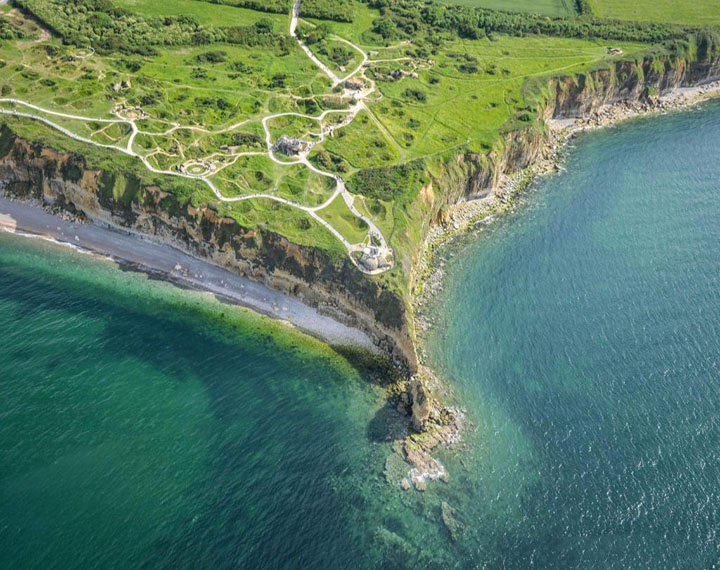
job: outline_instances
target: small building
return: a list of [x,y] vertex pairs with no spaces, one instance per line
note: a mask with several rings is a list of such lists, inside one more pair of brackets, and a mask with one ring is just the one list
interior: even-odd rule
[[607,49],[607,53],[610,55],[619,55],[623,53],[622,49],[614,47],[608,47]]
[[295,156],[301,153],[305,148],[308,142],[303,139],[289,137],[283,133],[276,141],[272,148],[273,151],[282,153],[288,156]]

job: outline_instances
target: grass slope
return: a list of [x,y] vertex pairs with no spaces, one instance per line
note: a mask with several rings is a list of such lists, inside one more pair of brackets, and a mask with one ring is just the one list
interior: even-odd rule
[[594,15],[603,18],[655,22],[663,22],[690,25],[720,25],[720,2],[716,0],[635,0],[631,2],[624,0],[589,0]]
[[[608,61],[607,42],[533,36],[461,39],[449,34],[432,42],[401,40],[385,42],[371,31],[382,13],[356,2],[353,23],[328,22],[329,38],[315,49],[334,68],[354,66],[360,57],[331,34],[357,42],[371,57],[365,74],[378,88],[354,121],[314,148],[310,159],[317,167],[340,173],[357,196],[355,206],[377,222],[401,261],[385,279],[398,291],[407,287],[404,271],[422,239],[431,199],[420,190],[427,181],[427,172],[439,173],[446,162],[465,152],[488,154],[511,130],[539,126],[534,100],[526,100],[527,82],[561,73],[578,72]],[[174,171],[183,163],[215,160],[221,149],[256,153],[266,151],[261,119],[269,114],[293,112],[315,117],[325,110],[348,108],[329,81],[293,41],[286,48],[215,43],[208,45],[157,46],[153,55],[87,53],[40,32],[33,33],[28,23],[18,22],[32,32],[24,39],[0,41],[0,91],[50,109],[98,118],[111,116],[112,108],[122,104],[141,107],[151,117],[138,125],[151,133],[137,137],[134,148],[158,168]],[[13,120],[21,134],[58,148],[84,153],[94,165],[121,173],[129,168],[147,183],[157,184],[197,206],[208,205],[250,227],[267,227],[298,243],[317,246],[342,256],[344,250],[336,238],[305,213],[266,199],[220,204],[207,186],[168,176],[150,175],[138,160],[83,145],[40,125]],[[312,207],[323,203],[335,189],[331,178],[319,176],[303,166],[277,165],[263,155],[238,156],[233,160],[226,153],[213,179],[227,197],[267,192]],[[268,19],[277,33],[287,33],[288,16],[193,0],[162,3],[151,0],[114,0],[117,4],[144,17],[189,16],[208,26],[251,26]],[[339,198],[320,213],[352,243],[360,241],[367,232]],[[57,118],[65,127],[101,143],[125,145],[128,135],[124,129]],[[305,118],[278,117],[268,122],[273,141],[283,134],[312,138],[321,124]],[[561,4],[560,0],[531,1],[455,0],[461,3],[521,10]],[[612,41],[628,55],[647,49],[646,45]],[[341,115],[329,114],[325,124],[342,119]],[[132,86],[114,89],[121,80]],[[163,134],[176,124],[186,127]]]

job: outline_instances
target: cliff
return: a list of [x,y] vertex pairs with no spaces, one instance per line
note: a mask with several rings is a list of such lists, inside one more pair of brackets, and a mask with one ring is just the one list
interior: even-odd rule
[[156,186],[144,186],[139,178],[131,173],[118,173],[88,168],[85,158],[76,154],[59,152],[17,137],[8,126],[3,126],[0,133],[0,193],[14,198],[38,201],[48,207],[104,224],[139,232],[295,297],[335,319],[366,332],[379,347],[391,355],[398,364],[414,371],[416,366],[414,346],[410,335],[405,305],[401,297],[391,291],[380,281],[358,271],[346,257],[334,258],[322,249],[298,245],[269,230],[244,227],[232,218],[219,215],[210,207],[195,207]]
[[524,127],[517,121],[507,127],[505,134],[487,155],[471,153],[460,155],[444,165],[442,177],[433,180],[432,187],[447,189],[434,206],[434,221],[443,221],[444,208],[463,200],[488,197],[498,186],[503,177],[526,168],[546,152],[549,133],[544,123],[549,119],[586,117],[604,106],[627,100],[632,101],[650,100],[679,87],[698,85],[720,78],[720,58],[709,61],[695,61],[686,57],[660,53],[647,55],[636,59],[618,59],[611,63],[585,72],[549,78],[526,87],[526,95],[537,114],[536,121]]
[[[462,425],[462,411],[444,405],[441,384],[417,361],[412,307],[383,280],[360,273],[345,256],[334,256],[323,249],[294,243],[279,234],[262,227],[245,227],[235,219],[218,213],[211,205],[199,207],[156,185],[146,183],[131,171],[91,168],[83,155],[62,152],[18,137],[8,125],[0,127],[0,194],[43,203],[47,207],[105,224],[138,232],[293,296],[341,322],[364,331],[400,365],[416,376],[408,383],[399,383],[389,402],[410,419],[403,430],[402,458],[413,466],[409,478],[404,478],[399,484],[423,489],[427,479],[447,479],[447,471],[429,454],[439,443],[456,441]],[[587,116],[606,105],[625,100],[646,101],[680,86],[696,85],[720,77],[720,60],[700,62],[668,54],[655,54],[633,59],[620,59],[587,72],[545,79],[528,86],[526,98],[535,115],[514,119],[488,154],[462,153],[434,166],[432,175],[409,206],[409,214],[416,231],[407,243],[408,258],[398,260],[414,289],[417,272],[413,270],[422,253],[422,241],[436,222],[447,222],[449,207],[463,201],[491,196],[499,188],[504,177],[524,169],[551,152],[552,135],[545,122],[549,119]]]
[[[424,229],[438,223],[446,227],[457,221],[458,209],[452,207],[461,202],[489,197],[502,189],[503,196],[508,189],[500,183],[503,179],[523,170],[542,159],[552,159],[554,136],[546,122],[551,119],[587,117],[605,106],[623,101],[636,102],[650,101],[676,88],[694,86],[720,78],[720,59],[700,61],[667,53],[656,53],[630,59],[619,59],[585,72],[536,80],[526,85],[526,100],[536,113],[534,119],[522,125],[520,121],[513,121],[491,151],[486,154],[465,153],[454,157],[442,165],[439,176],[434,176],[421,193],[423,201],[432,200],[427,209],[429,215]],[[435,272],[431,253],[418,248],[418,255],[411,272],[411,290],[418,296],[414,301],[420,306],[427,298],[421,285]],[[467,223],[472,223],[474,211],[487,216],[487,208],[469,209],[468,217],[459,216]],[[435,232],[435,238],[444,232]]]
[[[61,153],[18,137],[5,125],[0,133],[0,178],[3,192],[14,197],[34,200],[99,222],[140,232],[296,297],[344,323],[366,332],[382,348],[413,373],[417,370],[413,321],[405,300],[381,280],[359,273],[346,258],[337,258],[322,249],[295,244],[279,234],[266,229],[245,227],[233,218],[220,215],[211,207],[196,207],[157,186],[145,184],[133,174],[89,168],[85,159],[75,153]],[[649,99],[679,86],[698,84],[720,76],[720,60],[700,62],[668,54],[651,54],[633,59],[617,59],[610,64],[578,74],[548,78],[529,87],[527,98],[536,115],[534,120],[516,120],[507,126],[505,133],[487,154],[463,153],[445,162],[419,193],[412,219],[419,228],[418,236],[424,237],[434,222],[444,221],[449,206],[465,200],[487,197],[496,190],[504,176],[526,168],[548,151],[549,130],[545,126],[546,119],[584,116],[616,101]],[[412,259],[400,260],[407,274],[414,279],[413,267],[420,254],[420,243],[411,243]]]
[[[509,189],[502,184],[503,179],[528,167],[540,159],[551,158],[555,136],[547,126],[548,119],[589,116],[605,106],[622,101],[639,102],[653,99],[677,87],[695,85],[714,80],[720,76],[720,60],[697,62],[669,55],[648,55],[633,60],[618,60],[609,65],[578,74],[550,78],[527,86],[526,99],[537,111],[534,120],[520,119],[528,124],[518,129],[518,120],[511,124],[492,150],[485,155],[469,153],[458,155],[442,164],[439,173],[419,192],[424,210],[417,211],[416,218],[424,211],[430,215],[423,223],[424,230],[434,223],[442,224],[446,228],[455,224],[458,208],[451,207],[463,201],[488,197],[497,192],[501,199]],[[400,398],[400,409],[405,409],[411,418],[412,430],[405,441],[402,458],[413,466],[408,480],[398,482],[404,488],[414,485],[419,490],[424,489],[426,479],[447,478],[447,472],[430,454],[437,444],[455,442],[462,425],[462,411],[448,407],[442,396],[444,389],[422,362],[417,376],[408,383],[406,393]],[[423,328],[422,305],[436,290],[437,274],[431,247],[418,249],[418,258],[413,267],[411,289],[417,296],[415,300],[419,326]],[[484,216],[488,213],[487,206],[469,210]],[[435,237],[442,236],[442,230],[430,234]],[[475,218],[471,215],[465,222],[470,224]],[[428,288],[421,286],[431,277]],[[438,243],[431,237],[430,244]]]
[[666,55],[648,56],[639,60],[620,60],[610,67],[597,69],[586,73],[553,79],[550,84],[551,96],[545,112],[545,117],[560,118],[575,118],[585,116],[596,111],[603,106],[626,100],[635,101],[654,98],[678,87],[691,86],[711,81],[720,77],[720,59],[702,62],[689,60],[685,57]]

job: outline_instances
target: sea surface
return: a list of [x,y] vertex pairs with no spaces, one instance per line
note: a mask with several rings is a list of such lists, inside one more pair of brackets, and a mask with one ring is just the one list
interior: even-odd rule
[[[134,568],[345,569],[713,569],[720,559],[720,104],[683,113],[638,121],[580,137],[569,153],[566,173],[546,178],[523,196],[513,212],[479,228],[443,253],[447,279],[430,312],[434,325],[426,341],[429,358],[467,411],[469,426],[462,450],[440,453],[451,474],[450,483],[431,483],[425,494],[388,485],[385,472],[391,449],[385,429],[390,414],[374,372],[359,369],[323,345],[281,325],[197,293],[121,269],[108,262],[35,239],[0,235],[0,569]],[[442,502],[452,509],[459,529],[453,537],[442,521]]]

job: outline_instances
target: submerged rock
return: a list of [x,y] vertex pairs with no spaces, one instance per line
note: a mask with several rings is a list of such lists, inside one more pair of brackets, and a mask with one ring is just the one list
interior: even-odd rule
[[453,541],[457,540],[459,534],[463,527],[463,525],[456,518],[456,510],[447,503],[444,500],[441,505],[441,515],[443,523]]
[[419,446],[406,441],[404,450],[407,462],[413,466],[408,475],[409,479],[418,491],[423,491],[426,489],[428,480],[441,480],[445,482],[449,482],[449,474],[446,469],[440,462]]

